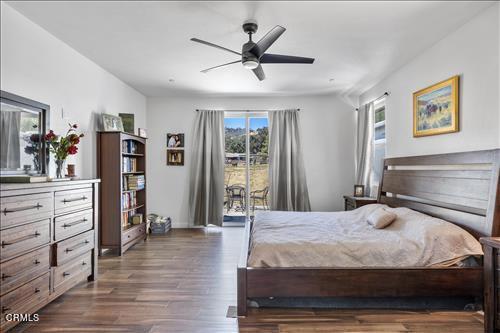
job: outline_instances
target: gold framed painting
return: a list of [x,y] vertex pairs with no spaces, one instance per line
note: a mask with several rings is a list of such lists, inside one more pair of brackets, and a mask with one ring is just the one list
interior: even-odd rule
[[441,134],[447,133],[458,132],[459,128],[459,103],[458,99],[459,79],[459,75],[455,76],[413,93],[413,116],[414,120],[413,129],[413,136],[417,137]]

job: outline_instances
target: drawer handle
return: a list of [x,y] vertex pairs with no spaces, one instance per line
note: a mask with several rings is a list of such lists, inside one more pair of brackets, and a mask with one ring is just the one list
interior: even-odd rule
[[3,313],[8,311],[12,309],[11,308],[3,306],[2,305],[1,312]]
[[9,278],[12,277],[12,276],[2,273],[1,279],[4,280]]
[[75,250],[86,245],[86,244],[90,243],[89,240],[85,240],[85,241],[80,243],[76,245],[72,248],[66,248],[65,252],[67,253]]
[[63,228],[71,227],[79,224],[84,223],[88,221],[86,218],[83,218],[83,219],[69,223],[67,223],[63,224]]
[[63,278],[64,277],[71,275],[71,274],[67,272],[63,272],[62,276],[63,274]]
[[44,206],[39,203],[35,204],[37,205],[21,207],[8,209],[6,208],[4,208],[3,212],[5,216],[9,213],[11,213],[23,211],[35,209],[39,209],[43,207]]
[[37,293],[39,293],[41,290],[39,288],[35,288],[34,292]]
[[69,199],[65,199],[61,202],[65,203],[68,203],[78,201],[87,200],[87,197],[85,196],[83,196],[79,198]]
[[82,263],[82,266],[88,265],[87,264],[84,260]]
[[34,264],[37,265],[41,263],[38,259],[35,259]]
[[23,236],[25,237],[21,237],[10,242],[2,241],[1,246],[2,248],[6,246],[11,245],[27,240],[34,238],[35,238],[41,235],[37,230],[34,234]]

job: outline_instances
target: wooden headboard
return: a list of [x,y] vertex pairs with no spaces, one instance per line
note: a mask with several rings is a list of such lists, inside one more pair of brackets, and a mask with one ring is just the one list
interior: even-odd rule
[[469,231],[476,237],[487,236],[500,236],[500,204],[499,183],[500,149],[457,153],[433,155],[392,158],[385,159],[383,176],[379,189],[378,201],[394,207],[407,207],[448,221],[458,225]]

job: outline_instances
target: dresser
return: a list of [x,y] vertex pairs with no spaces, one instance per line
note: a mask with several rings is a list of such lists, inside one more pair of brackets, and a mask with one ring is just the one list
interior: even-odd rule
[[358,197],[346,195],[344,195],[344,203],[345,211],[352,210],[368,204],[378,203],[376,198],[368,197]]
[[484,237],[479,240],[483,246],[484,256],[484,320],[485,332],[489,333],[500,332],[500,304],[498,303],[500,299],[500,294],[498,289],[500,286],[500,237]]
[[97,279],[98,195],[99,180],[77,180],[24,184],[0,184],[0,236],[1,246],[0,261],[1,283],[0,291],[1,309],[1,332],[6,331],[19,323],[18,317],[12,314],[24,314],[24,321],[30,315],[35,314],[39,309],[82,281],[89,281]]

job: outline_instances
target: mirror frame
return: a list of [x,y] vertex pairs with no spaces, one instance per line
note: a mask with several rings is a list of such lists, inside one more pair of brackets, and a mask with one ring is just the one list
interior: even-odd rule
[[[1,90],[0,91],[0,101],[13,105],[27,108],[40,113],[41,117],[42,134],[46,134],[49,127],[50,106],[46,104],[33,100],[17,95]],[[41,167],[40,174],[43,175],[48,175],[48,166],[49,162],[46,157],[49,157],[45,140],[42,140],[42,146],[40,159],[41,159],[40,163]],[[15,174],[15,172],[5,171],[1,171],[2,175]]]

